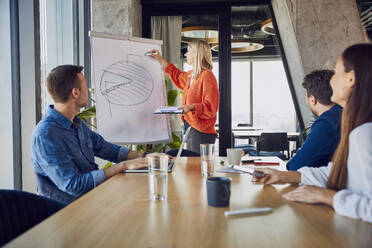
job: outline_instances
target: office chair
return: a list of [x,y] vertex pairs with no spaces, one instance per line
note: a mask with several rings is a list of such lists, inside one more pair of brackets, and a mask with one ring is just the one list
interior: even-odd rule
[[286,132],[282,132],[278,133],[261,133],[261,134],[257,142],[256,149],[256,156],[276,156],[282,159],[282,160],[286,160],[289,158],[282,152],[287,151],[288,156],[290,155],[289,150],[289,145]]
[[64,207],[64,204],[41,196],[26,192],[13,190],[0,190],[0,246],[2,246],[8,242],[29,229]]
[[246,123],[239,123],[238,122],[237,127],[252,127],[252,124]]
[[244,144],[240,145],[235,145],[234,148],[237,148],[243,150],[244,154],[247,154],[252,152],[256,152],[256,146],[255,146],[252,144]]
[[[256,148],[253,144],[249,144],[251,143],[250,139],[248,139],[248,144],[244,144],[238,145],[233,144],[234,146],[234,148],[238,148],[243,150],[244,154],[246,154],[256,150]],[[239,123],[238,122],[237,127],[251,127],[252,125],[248,123]]]
[[291,151],[291,153],[290,157],[292,158],[297,151],[301,148],[311,130],[311,127],[308,127],[304,129],[299,131],[299,128],[295,131],[299,132],[299,135],[296,142],[296,148]]

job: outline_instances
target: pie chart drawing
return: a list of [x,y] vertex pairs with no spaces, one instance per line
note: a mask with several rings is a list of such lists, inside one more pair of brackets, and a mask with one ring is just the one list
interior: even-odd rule
[[[107,100],[109,104],[123,106],[133,106],[141,104],[148,100],[152,93],[154,86],[154,82],[151,75],[144,67],[137,63],[130,61],[120,61],[114,63],[106,68],[103,72],[100,83],[100,90],[102,94]],[[111,106],[110,111],[111,113]]]

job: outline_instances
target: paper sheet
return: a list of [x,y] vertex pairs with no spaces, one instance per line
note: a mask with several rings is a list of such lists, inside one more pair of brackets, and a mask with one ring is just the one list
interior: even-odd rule
[[92,49],[92,79],[95,86],[97,117],[97,126],[98,132],[107,140],[114,143],[129,144],[158,143],[171,141],[171,131],[168,115],[155,115],[153,114],[157,106],[167,106],[167,101],[163,69],[160,62],[145,54],[152,49],[161,50],[161,41],[130,37],[125,37],[96,33],[91,33]]

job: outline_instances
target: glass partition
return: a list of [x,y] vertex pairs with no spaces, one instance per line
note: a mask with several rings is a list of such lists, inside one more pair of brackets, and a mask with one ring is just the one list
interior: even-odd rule
[[49,95],[46,88],[46,78],[51,69],[59,65],[66,64],[84,65],[84,25],[83,21],[84,11],[84,0],[56,0],[58,1],[40,0],[40,34],[41,84],[41,107],[42,115],[44,115],[49,104],[53,104],[53,101]]

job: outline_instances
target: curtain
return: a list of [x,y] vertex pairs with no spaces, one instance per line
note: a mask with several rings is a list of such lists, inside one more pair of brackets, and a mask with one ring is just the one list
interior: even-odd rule
[[[153,39],[161,40],[163,41],[162,50],[162,56],[168,61],[172,63],[177,67],[182,70],[181,47],[181,38],[182,20],[182,16],[151,16],[151,27],[152,33],[151,35]],[[178,115],[170,115],[170,119],[171,123],[172,131],[181,132],[181,127],[182,123]],[[178,95],[174,105],[178,106],[182,104],[180,90],[177,88],[169,80],[167,91],[176,89],[178,91]]]

